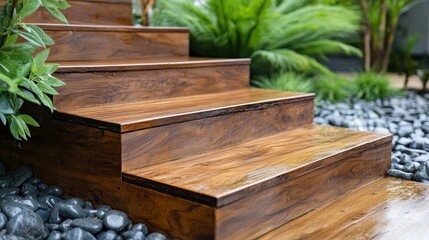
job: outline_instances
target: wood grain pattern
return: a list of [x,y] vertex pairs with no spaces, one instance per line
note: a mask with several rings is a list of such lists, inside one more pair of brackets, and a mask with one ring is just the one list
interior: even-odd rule
[[[113,1],[105,0],[101,1],[75,0],[69,0],[70,8],[62,11],[70,24],[84,24],[107,25],[126,25],[130,26],[133,25],[132,5],[130,1]],[[40,9],[32,15],[25,19],[25,22],[32,23],[62,23],[53,17],[44,9]]]
[[269,233],[259,238],[260,240],[283,239],[293,240],[302,239],[314,240],[323,239],[375,239],[380,240],[401,239],[405,240],[426,239],[429,233],[428,229],[424,223],[429,218],[429,209],[426,207],[429,200],[429,186],[425,184],[397,179],[389,178],[383,178],[377,181],[350,193],[339,199],[323,206],[293,221],[288,223]]
[[352,190],[365,185],[384,175],[387,170],[390,166],[390,160],[391,142],[381,144],[373,143],[361,147],[348,152],[348,157],[340,161],[315,169],[283,183],[251,195],[243,199],[216,210],[215,214],[216,218],[216,230],[215,239],[253,239],[266,233],[318,207],[339,197]]
[[123,162],[122,167],[124,171],[175,160],[189,156],[223,148],[280,132],[296,128],[303,125],[307,125],[312,123],[313,113],[313,102],[310,98],[309,100],[292,103],[280,104],[274,105],[268,108],[208,118],[137,131],[127,133],[122,135],[122,158]]
[[174,239],[207,239],[214,234],[214,212],[212,208],[168,195],[123,182],[121,178],[120,145],[120,134],[59,121],[52,119],[45,112],[36,116],[44,116],[37,119],[41,124],[41,128],[32,128],[32,137],[31,141],[23,143],[23,149],[16,148],[6,128],[0,126],[0,159],[11,169],[25,164],[32,168],[36,176],[49,185],[57,185],[62,187],[66,194],[90,200],[95,204],[109,204],[114,208],[128,213],[134,222],[142,222],[148,225],[152,231],[156,229]]
[[[189,61],[179,60],[175,61],[173,60],[150,64],[147,63],[141,66],[135,66],[138,64],[118,65],[109,65],[110,70],[99,72],[86,66],[88,72],[80,73],[78,69],[73,69],[74,73],[68,72],[68,73],[63,72],[55,75],[66,83],[67,85],[58,89],[60,95],[54,96],[53,100],[57,109],[75,108],[118,103],[128,103],[146,100],[184,96],[199,94],[220,92],[246,88],[249,86],[249,69],[248,60],[203,60],[191,58],[185,58]],[[118,70],[115,66],[121,66]],[[161,66],[164,69],[157,69]]]
[[192,200],[218,207],[226,205],[303,174],[309,171],[340,161],[373,144],[389,143],[390,138],[371,133],[362,133],[339,128],[315,126],[310,126],[267,137],[261,138],[228,148],[216,150],[205,154],[197,155],[171,162],[167,162],[149,167],[144,167],[130,171],[125,171],[124,179],[143,186],[159,189],[164,189],[171,194],[177,193],[182,197],[186,197]]
[[51,53],[48,60],[53,62],[72,61],[89,61],[104,60],[137,59],[167,57],[188,56],[189,50],[189,41],[188,30],[183,28],[168,28],[112,26],[78,25],[44,24],[38,24],[48,35],[52,37],[56,44],[50,47]]
[[[309,100],[313,100],[314,94],[308,94],[245,88],[239,90],[224,92],[154,100],[131,103],[127,103],[84,108],[79,108],[59,110],[56,115],[60,119],[71,121],[119,132],[126,132],[172,124],[191,121],[224,115],[228,115],[236,113],[268,108],[274,105],[279,105]],[[309,111],[311,109],[302,109]]]

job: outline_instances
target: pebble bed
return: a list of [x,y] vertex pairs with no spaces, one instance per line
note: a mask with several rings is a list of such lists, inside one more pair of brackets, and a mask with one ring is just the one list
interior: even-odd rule
[[33,176],[32,170],[28,167],[22,167],[14,171],[7,172],[3,164],[0,164],[0,240],[40,240],[44,239],[53,240],[167,240],[165,236],[159,233],[149,233],[148,227],[143,223],[133,224],[127,215],[123,212],[114,210],[108,205],[101,205],[96,208],[88,201],[82,199],[65,196],[63,191],[60,187],[54,186],[48,186]]
[[393,134],[391,168],[387,173],[388,175],[405,179],[429,183],[429,94],[424,94],[420,95],[414,92],[407,92],[406,96],[402,96],[369,102],[362,100],[351,100],[341,103],[337,103],[333,104],[326,101],[320,101],[315,108],[315,116],[314,123],[321,125],[328,125],[348,128],[360,131],[371,131],[381,133]]

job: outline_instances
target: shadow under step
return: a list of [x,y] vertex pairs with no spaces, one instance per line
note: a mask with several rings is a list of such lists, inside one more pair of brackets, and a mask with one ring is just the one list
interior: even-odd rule
[[271,232],[259,238],[260,240],[283,239],[293,240],[298,239],[307,239],[311,240],[326,239],[407,239],[411,240],[418,239],[426,239],[429,233],[426,222],[429,217],[429,210],[428,206],[429,198],[429,185],[420,183],[387,177],[378,180],[372,183],[354,191],[307,214],[278,228]]
[[64,81],[66,85],[58,89],[60,94],[54,97],[54,102],[57,109],[84,107],[109,103],[133,102],[152,99],[166,98],[227,91],[245,88],[249,87],[249,59],[219,59],[188,57],[176,57],[172,58],[155,58],[136,60],[117,60],[62,62],[55,76]]
[[171,27],[139,27],[127,26],[87,25],[43,24],[35,23],[40,27],[55,41],[55,45],[49,47],[51,50],[48,60],[52,62],[75,61],[117,60],[126,59],[138,59],[164,57],[188,56],[189,52],[189,32],[187,28]]
[[[133,25],[132,4],[131,0],[69,0],[68,2],[72,7],[62,11],[70,24],[84,24],[107,25]],[[62,23],[53,17],[44,9],[41,8],[24,20],[29,23]]]
[[[251,239],[262,235],[350,191],[368,183],[384,175],[390,165],[391,136],[362,132],[357,132],[340,128],[320,126],[308,126],[283,133],[261,138],[222,149],[217,149],[205,153],[147,167],[143,167],[123,172],[123,180],[134,184],[209,207],[213,210],[212,218],[205,217],[198,219],[205,227],[206,239]],[[174,201],[167,204],[174,206]],[[193,238],[201,238],[200,235]]]

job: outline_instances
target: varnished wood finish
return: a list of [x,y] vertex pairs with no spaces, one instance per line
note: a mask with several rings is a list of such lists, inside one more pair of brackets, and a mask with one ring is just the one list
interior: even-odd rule
[[188,56],[189,48],[189,43],[188,30],[184,28],[168,28],[112,26],[78,25],[46,24],[38,24],[48,35],[52,37],[56,44],[50,47],[51,53],[48,60],[53,62],[82,61],[112,60],[131,59],[140,59],[166,57]]
[[[132,5],[131,1],[111,1],[107,0],[99,1],[77,0],[68,0],[70,6],[72,7],[62,11],[70,24],[85,24],[108,25],[126,25],[130,26],[133,25]],[[25,19],[25,22],[32,23],[62,23],[53,17],[45,10],[41,8],[32,15]]]
[[293,240],[302,239],[314,240],[325,239],[372,239],[381,240],[402,239],[404,240],[427,239],[429,231],[425,224],[429,216],[429,210],[428,206],[429,198],[429,185],[415,182],[389,178],[382,178],[341,198],[315,210],[259,238],[260,240],[283,239]]
[[[390,138],[384,137],[371,133],[361,133],[338,128],[315,126],[301,128],[287,132],[251,141],[225,149],[216,149],[215,151],[149,167],[144,167],[129,171],[125,171],[124,176],[126,180],[140,185],[164,189],[172,194],[176,193],[191,200],[218,207],[226,205],[255,193],[306,173],[306,172],[332,164],[352,156],[358,152],[374,145],[389,144]],[[389,167],[385,163],[383,168]]]
[[269,108],[209,118],[169,125],[137,131],[127,133],[122,136],[122,166],[124,171],[152,165],[174,160],[189,156],[223,148],[255,139],[310,124],[313,116],[313,100],[304,101],[274,106]]
[[32,128],[32,139],[28,142],[24,142],[21,149],[16,148],[6,128],[0,126],[0,158],[10,169],[24,165],[30,166],[37,177],[47,184],[61,186],[67,194],[89,200],[96,204],[109,204],[113,207],[128,213],[134,222],[142,222],[148,225],[150,229],[162,232],[174,239],[209,239],[214,233],[214,210],[210,207],[144,188],[121,181],[120,143],[120,134],[50,119],[46,114],[34,115],[37,116],[44,116],[37,119],[42,126],[38,128]]
[[[217,93],[205,94],[155,100],[111,105],[105,105],[94,107],[70,109],[65,109],[57,112],[57,117],[64,120],[82,123],[88,125],[119,132],[126,132],[133,131],[165,125],[184,122],[213,117],[268,108],[275,105],[282,105],[295,102],[308,100],[313,101],[314,94],[307,94],[245,88],[239,90]],[[307,108],[306,111],[310,112],[313,110]],[[311,118],[311,114],[306,116]],[[302,120],[302,117],[296,120]]]
[[60,68],[60,73],[55,75],[66,83],[67,85],[58,89],[60,95],[54,96],[54,102],[57,109],[75,108],[117,103],[130,103],[145,100],[176,97],[219,92],[248,88],[249,84],[249,59],[241,59],[228,60],[220,59],[207,59],[183,57],[171,59],[158,59],[131,61],[117,61],[108,63],[96,62],[89,64],[80,62],[63,64]]

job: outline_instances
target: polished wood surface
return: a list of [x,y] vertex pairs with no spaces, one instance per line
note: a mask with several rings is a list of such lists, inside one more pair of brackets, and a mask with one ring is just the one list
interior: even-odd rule
[[129,59],[137,59],[167,57],[188,56],[189,50],[189,41],[188,30],[183,28],[170,28],[113,26],[46,24],[37,24],[54,40],[56,44],[50,47],[51,53],[48,60],[53,62],[82,61],[112,60]]
[[[132,5],[131,1],[117,1],[105,0],[99,1],[77,0],[69,0],[70,8],[62,11],[70,24],[86,24],[109,25],[133,25]],[[32,15],[25,19],[25,22],[32,23],[62,23],[53,17],[45,10],[41,8]]]
[[315,126],[310,126],[267,137],[261,138],[228,148],[215,150],[215,151],[178,160],[141,168],[124,172],[124,180],[149,188],[162,189],[170,193],[209,205],[220,207],[254,194],[268,188],[297,177],[310,171],[344,160],[365,149],[384,144],[390,144],[391,138],[371,133],[361,133],[339,128]]
[[65,82],[67,85],[58,89],[60,94],[54,97],[55,106],[59,109],[70,108],[75,108],[117,103],[130,103],[145,100],[176,97],[219,92],[248,88],[249,84],[249,61],[245,59],[239,60],[206,59],[185,57],[174,59],[156,59],[144,61],[119,61],[112,62],[108,65],[104,65],[93,63],[84,67],[81,62],[75,63],[68,63],[62,66],[56,76]]
[[184,122],[224,115],[267,108],[273,105],[290,103],[308,99],[313,100],[314,94],[307,94],[257,89],[245,88],[239,90],[224,92],[154,100],[110,105],[106,105],[84,108],[64,109],[56,113],[57,118],[81,123],[118,132],[126,132],[176,123]]
[[259,238],[260,240],[283,239],[293,240],[304,239],[312,240],[327,239],[366,239],[383,240],[400,239],[404,240],[427,239],[429,232],[425,222],[429,219],[429,185],[415,182],[391,178],[382,178],[341,198],[315,210],[293,221],[288,223],[269,233]]
[[102,60],[92,61],[62,61],[56,73],[77,73],[100,72],[128,71],[151,70],[157,70],[176,69],[187,68],[210,67],[222,66],[241,65],[250,65],[250,59],[245,58],[229,59],[212,58],[192,57],[186,56],[184,57],[153,58],[137,59]]
[[123,171],[134,169],[183,158],[189,156],[215,150],[219,150],[226,147],[252,140],[256,138],[267,136],[299,127],[312,124],[314,103],[312,99],[308,99],[303,101],[281,104],[274,105],[268,108],[257,109],[252,111],[240,112],[192,121],[185,122],[137,131],[130,132],[122,135],[122,167]]

